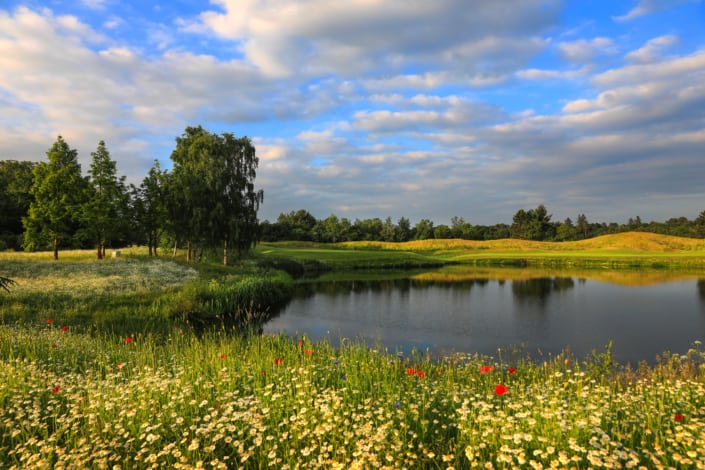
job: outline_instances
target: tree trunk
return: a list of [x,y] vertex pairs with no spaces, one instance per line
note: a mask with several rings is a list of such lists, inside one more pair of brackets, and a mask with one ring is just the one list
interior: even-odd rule
[[173,256],[176,256],[178,245],[178,241],[176,240],[175,239],[173,251]]
[[101,245],[99,243],[97,246],[97,259],[100,260],[101,260],[103,256],[102,253]]
[[186,253],[186,261],[189,262],[191,261],[191,244],[190,239],[188,242],[187,240]]
[[53,258],[54,260],[58,260],[58,237],[54,237],[53,244]]
[[227,240],[228,239],[224,240],[223,259],[224,266],[227,266],[228,264],[228,251]]

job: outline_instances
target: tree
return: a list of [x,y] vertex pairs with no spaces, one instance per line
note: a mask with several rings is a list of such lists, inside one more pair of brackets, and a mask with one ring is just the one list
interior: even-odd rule
[[154,160],[153,165],[139,187],[133,190],[133,212],[135,221],[148,246],[149,256],[157,256],[157,249],[162,233],[166,230],[168,221],[167,212],[167,200],[168,172],[162,171],[158,161]]
[[174,163],[169,185],[169,214],[177,236],[187,241],[187,260],[192,260],[192,243],[201,243],[212,246],[222,242],[224,263],[228,263],[228,249],[234,245],[240,255],[258,241],[258,227],[257,212],[263,199],[263,191],[254,189],[254,181],[259,160],[256,156],[255,148],[247,137],[235,138],[232,133],[212,134],[199,126],[186,128],[185,132],[176,139],[176,147],[170,156]]
[[415,225],[415,239],[419,240],[432,239],[434,235],[433,233],[434,227],[432,221],[428,219],[422,219]]
[[308,241],[313,240],[313,231],[317,221],[314,216],[304,209],[296,211],[292,211],[288,214],[280,213],[276,223],[282,228],[283,239],[302,241]]
[[512,238],[532,240],[544,240],[550,238],[551,223],[550,225],[551,215],[547,213],[547,208],[542,204],[537,207],[526,212],[523,208],[518,210],[513,219],[513,223],[510,230]]
[[381,235],[383,241],[391,242],[395,241],[396,231],[396,227],[393,222],[391,217],[389,215],[385,220],[382,228]]
[[332,213],[328,218],[317,222],[313,229],[316,241],[335,243],[344,240],[347,236],[350,228],[350,224],[348,220],[344,218],[340,220]]
[[434,227],[433,234],[434,234],[434,238],[439,239],[447,239],[452,238],[452,233],[451,228],[444,224],[440,224],[440,225]]
[[694,233],[696,237],[701,238],[705,238],[705,211],[704,209],[694,221]]
[[582,213],[578,215],[576,223],[576,230],[577,232],[582,234],[583,238],[587,238],[589,227],[588,221],[586,216]]
[[454,238],[471,239],[473,234],[473,228],[471,224],[467,222],[461,217],[453,216],[451,219],[451,227],[452,237]]
[[529,212],[532,216],[530,222],[530,227],[527,239],[542,241],[550,238],[550,231],[552,227],[550,221],[552,215],[547,213],[546,207],[541,203],[537,208]]
[[82,208],[82,216],[84,223],[84,230],[96,246],[98,259],[102,259],[105,254],[105,247],[107,242],[120,236],[124,229],[127,219],[126,209],[127,203],[127,195],[124,178],[117,178],[117,166],[115,161],[111,159],[110,153],[101,139],[95,152],[91,152],[92,160],[89,171],[89,184],[90,188],[87,201]]
[[32,199],[31,192],[33,163],[28,161],[0,160],[0,251],[8,248],[16,250],[22,247],[22,235],[24,231],[21,218],[27,216]]
[[405,242],[411,240],[412,236],[412,231],[409,219],[402,216],[397,222],[397,226],[395,232],[395,241],[400,242]]
[[77,159],[77,150],[72,150],[60,135],[57,140],[47,152],[48,163],[42,162],[33,167],[33,182],[30,193],[34,199],[31,203],[27,217],[23,218],[23,225],[25,229],[24,243],[25,249],[32,250],[49,245],[53,246],[53,258],[58,261],[58,250],[61,242],[73,237],[78,230],[80,210],[85,201],[87,184],[81,175],[81,169]]
[[519,209],[515,214],[513,218],[513,222],[510,229],[512,238],[525,239],[526,235],[531,218],[531,214],[527,213],[524,209]]
[[574,239],[576,234],[576,230],[571,220],[568,216],[562,224],[559,224],[556,230],[556,241],[566,241]]

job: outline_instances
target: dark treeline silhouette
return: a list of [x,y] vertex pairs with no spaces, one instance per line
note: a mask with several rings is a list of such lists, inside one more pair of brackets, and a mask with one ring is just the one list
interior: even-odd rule
[[99,260],[105,256],[106,247],[114,248],[131,245],[147,245],[150,255],[157,255],[159,247],[184,247],[187,260],[198,259],[205,250],[222,252],[223,263],[228,264],[230,250],[242,255],[256,243],[259,231],[257,213],[264,191],[255,189],[254,184],[258,162],[253,145],[247,137],[236,138],[232,133],[214,134],[199,127],[187,127],[182,135],[176,138],[176,146],[171,155],[173,166],[171,171],[162,170],[157,160],[139,186],[127,185],[124,177],[117,176],[117,166],[103,141],[99,142],[86,176],[82,174],[77,153],[60,135],[46,153],[47,160],[38,163],[0,160],[0,250],[13,249],[30,251],[52,249],[57,260],[59,248],[95,248]]
[[553,222],[545,206],[541,205],[534,209],[519,209],[513,218],[511,225],[500,223],[493,225],[474,225],[457,216],[453,217],[450,225],[435,225],[430,219],[422,219],[412,226],[408,218],[400,217],[395,224],[390,216],[383,220],[379,218],[350,220],[332,215],[320,221],[304,209],[280,214],[275,222],[265,221],[260,224],[260,240],[265,241],[310,241],[314,242],[377,241],[399,242],[429,239],[445,239],[488,240],[510,238],[543,241],[574,241],[609,234],[631,231],[638,231],[693,238],[705,238],[705,210],[693,221],[685,217],[671,218],[664,222],[643,223],[639,217],[631,218],[625,223],[590,222],[584,214],[578,214],[574,222],[569,217],[562,222]]

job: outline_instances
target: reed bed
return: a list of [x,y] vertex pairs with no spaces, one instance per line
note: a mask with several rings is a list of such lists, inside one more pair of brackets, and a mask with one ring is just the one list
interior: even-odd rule
[[345,339],[337,350],[326,342],[312,343],[305,337],[233,335],[224,330],[198,336],[177,333],[164,337],[136,331],[128,336],[94,333],[63,325],[48,318],[29,326],[0,325],[0,468],[446,468],[705,468],[705,356],[697,344],[684,357],[665,355],[657,365],[629,371],[615,369],[607,352],[580,360],[565,353],[541,362],[459,354],[434,360],[419,351],[388,351]]

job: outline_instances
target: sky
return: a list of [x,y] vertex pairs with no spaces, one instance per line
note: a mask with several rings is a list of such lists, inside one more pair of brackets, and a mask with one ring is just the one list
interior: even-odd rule
[[510,223],[515,211],[545,205],[555,222],[585,214],[589,221],[623,223],[633,216],[648,221],[683,216],[693,219],[705,209],[705,0],[343,0],[230,0],[153,2],[140,0],[0,0],[0,159],[46,161],[46,152],[60,134],[77,153],[85,174],[100,140],[104,140],[121,174],[138,186],[155,160],[168,169],[175,140],[189,126],[201,125],[212,133],[230,132],[253,140],[259,160],[255,185],[265,191],[258,218],[273,221],[281,214],[304,208],[320,220],[333,214],[351,219],[407,217],[413,223],[424,218],[447,224],[454,215],[474,224]]

